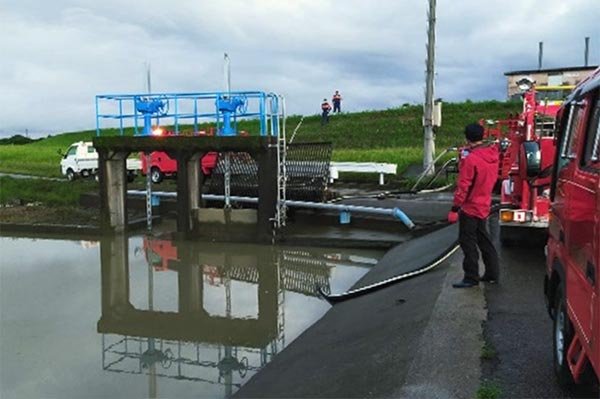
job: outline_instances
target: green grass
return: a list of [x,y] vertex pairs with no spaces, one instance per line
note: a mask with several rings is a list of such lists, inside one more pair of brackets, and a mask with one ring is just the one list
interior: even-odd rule
[[502,393],[502,391],[500,387],[497,383],[493,382],[485,381],[480,386],[476,394],[477,399],[496,399],[500,397]]
[[481,350],[481,358],[485,360],[489,360],[493,359],[497,356],[497,352],[494,346],[491,343],[485,342]]
[[[333,159],[337,161],[370,161],[394,163],[398,164],[398,172],[402,173],[408,165],[421,162],[423,151],[422,106],[405,106],[404,107],[378,111],[368,111],[335,115],[330,118],[330,123],[325,126],[320,126],[320,115],[306,116],[296,136],[294,142],[329,141],[333,143]],[[24,145],[0,145],[0,172],[20,173],[52,177],[60,176],[60,156],[57,151],[65,151],[72,142],[92,140],[96,133],[94,129],[88,131],[65,133]],[[462,132],[465,124],[483,119],[498,119],[520,110],[520,103],[495,101],[475,102],[467,102],[461,103],[448,103],[443,105],[443,117],[442,126],[436,134],[436,144],[438,151],[463,142]],[[247,131],[251,134],[258,134],[258,121],[241,121],[237,129]],[[301,116],[293,115],[287,119],[288,140],[300,120]],[[107,129],[102,131],[102,135],[119,135],[118,129]],[[179,130],[183,133],[191,133],[192,126],[181,126]],[[124,134],[133,136],[133,128],[126,128]],[[210,125],[202,124],[199,129],[207,129]]]
[[17,179],[5,176],[0,178],[0,204],[39,203],[50,206],[77,206],[81,194],[90,191],[97,191],[97,183],[92,180],[77,180],[73,182],[63,181],[55,181],[36,179]]

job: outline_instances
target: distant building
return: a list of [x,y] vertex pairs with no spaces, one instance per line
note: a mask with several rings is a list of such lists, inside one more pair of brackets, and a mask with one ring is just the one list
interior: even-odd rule
[[578,67],[572,67],[526,70],[511,71],[503,73],[507,78],[507,98],[520,98],[520,92],[516,82],[524,76],[528,76],[535,80],[537,86],[549,86],[576,85],[594,71],[599,66],[582,66]]

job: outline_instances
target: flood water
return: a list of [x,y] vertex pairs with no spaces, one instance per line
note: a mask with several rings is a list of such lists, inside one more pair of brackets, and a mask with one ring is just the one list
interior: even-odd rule
[[329,309],[329,305],[314,294],[318,284],[337,292],[346,290],[372,267],[383,254],[379,251],[276,247],[267,246],[175,241],[162,237],[117,237],[94,242],[0,238],[0,394],[1,398],[162,397],[229,397],[298,336]]

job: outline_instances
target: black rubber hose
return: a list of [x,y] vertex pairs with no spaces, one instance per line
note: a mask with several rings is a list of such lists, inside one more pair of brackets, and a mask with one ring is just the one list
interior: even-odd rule
[[458,250],[459,246],[457,239],[439,256],[430,263],[412,271],[403,273],[399,275],[365,286],[361,287],[339,294],[328,294],[324,292],[321,286],[317,288],[319,295],[333,305],[337,303],[368,294],[401,281],[409,279],[432,270],[447,259]]

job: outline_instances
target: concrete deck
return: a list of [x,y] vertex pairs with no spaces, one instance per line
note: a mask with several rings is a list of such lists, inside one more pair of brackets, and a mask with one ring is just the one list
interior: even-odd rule
[[[450,283],[461,278],[460,263],[461,255],[457,254],[429,273],[370,294],[335,305],[322,319],[306,331],[234,395],[239,398],[266,397],[442,397],[473,398],[479,385],[482,341],[482,322],[485,318],[483,289],[454,290]],[[366,285],[406,271],[412,270],[435,259],[458,235],[455,225],[401,244],[389,251],[374,269],[362,278],[354,287]]]

